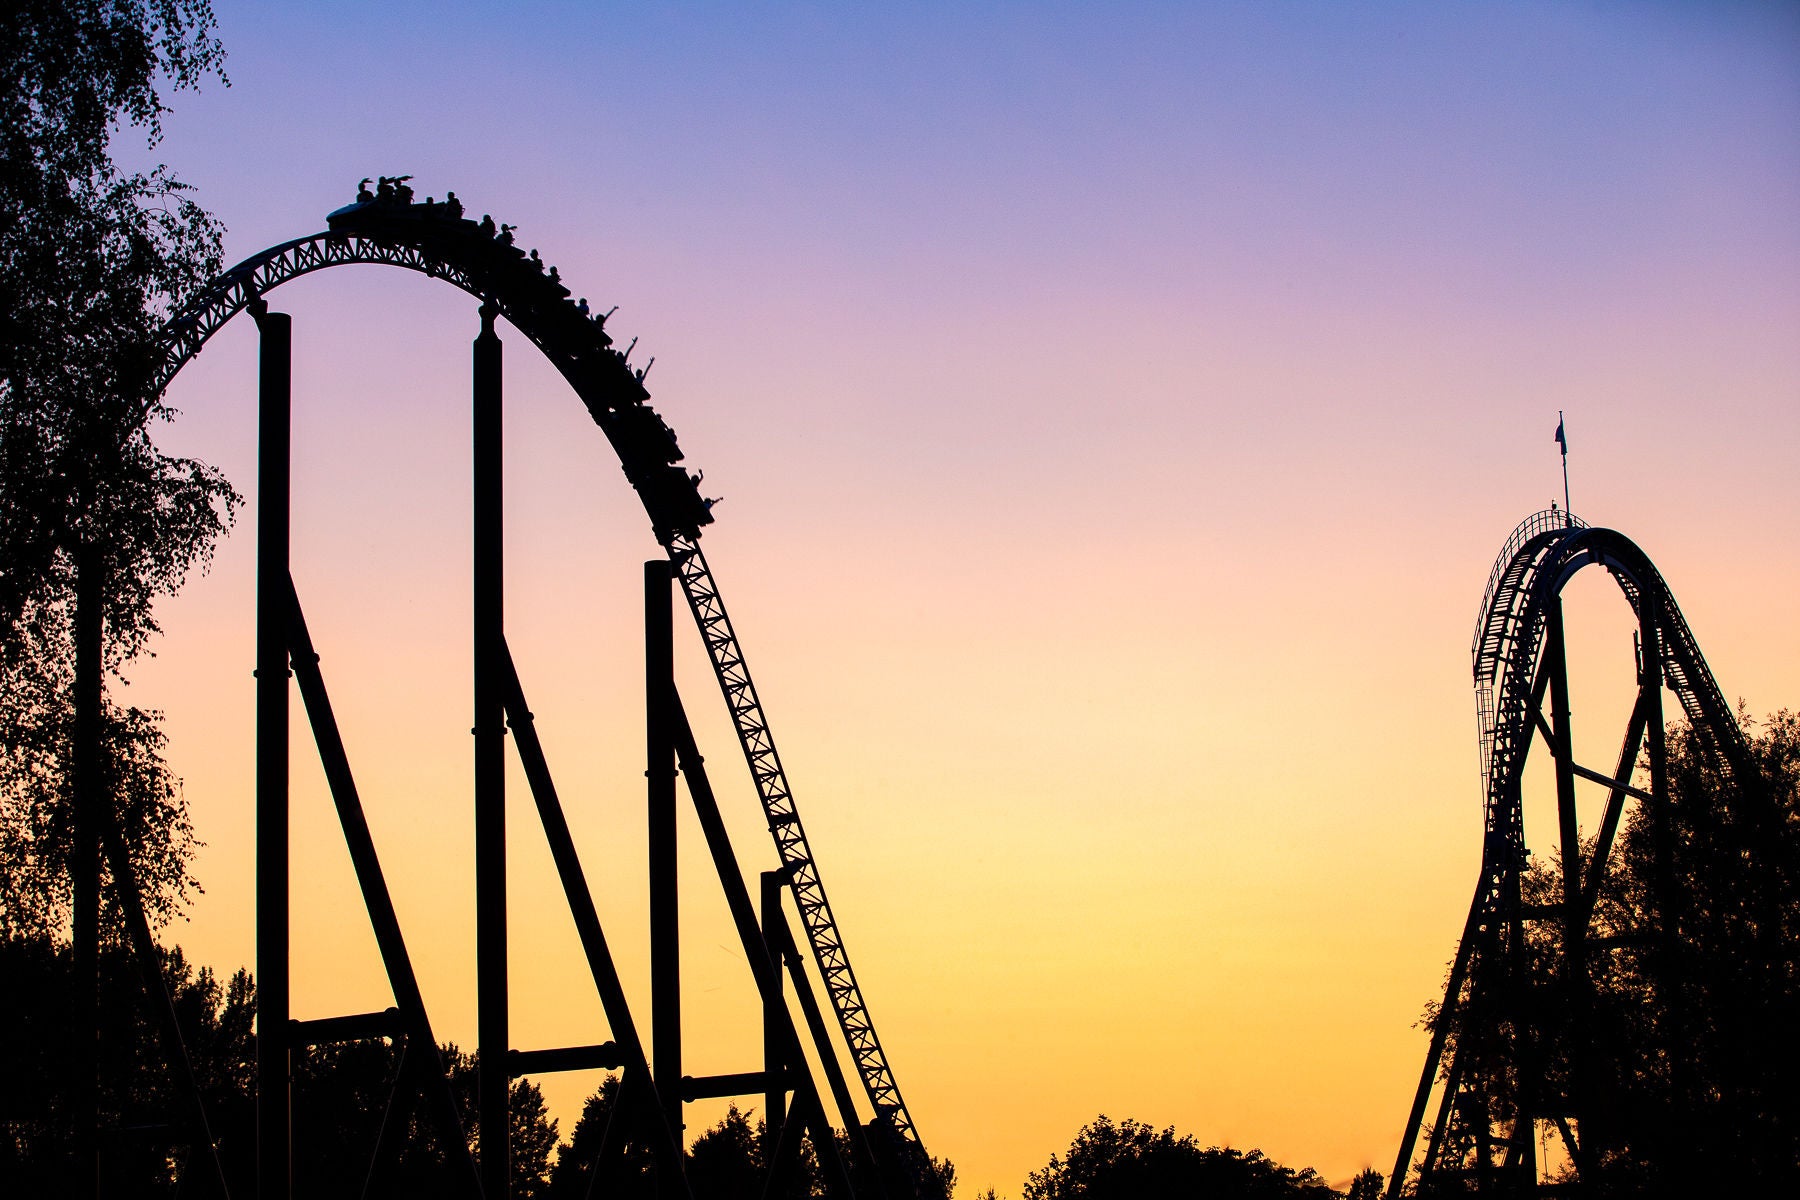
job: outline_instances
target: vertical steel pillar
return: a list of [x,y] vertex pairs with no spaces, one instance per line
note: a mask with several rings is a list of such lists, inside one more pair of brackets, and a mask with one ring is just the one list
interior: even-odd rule
[[[780,1009],[786,1005],[783,999],[782,964],[784,960],[785,923],[782,911],[782,894],[786,879],[784,871],[768,871],[760,874],[762,930],[772,977],[763,987],[763,1046],[765,1079],[765,1160],[771,1161],[780,1142],[786,1103],[785,1070]],[[854,1116],[844,1118],[848,1127]]]
[[1656,898],[1655,909],[1659,933],[1668,946],[1675,936],[1672,908],[1674,898],[1672,829],[1667,776],[1667,748],[1663,714],[1664,663],[1662,638],[1657,618],[1661,595],[1655,589],[1645,588],[1639,602],[1642,610],[1640,624],[1642,651],[1642,691],[1652,796],[1651,811]]
[[505,647],[503,625],[502,346],[493,326],[498,310],[488,302],[480,308],[481,331],[473,346],[473,635],[475,864],[477,924],[478,1054],[478,1143],[482,1187],[486,1200],[506,1200],[510,1171],[508,1050],[509,1046],[504,710]]
[[[1564,612],[1560,595],[1550,599],[1546,616],[1546,645],[1554,761],[1558,802],[1563,896],[1562,910],[1565,996],[1572,1024],[1570,1061],[1564,1106],[1558,1110],[1559,1119],[1571,1110],[1578,1114],[1585,1112],[1583,1094],[1589,1074],[1587,1063],[1587,974],[1585,941],[1587,917],[1581,885],[1581,849],[1576,799]],[[1547,1098],[1539,1093],[1546,1086],[1541,1058],[1533,1063],[1534,1073],[1529,1083],[1528,1102],[1540,1107]]]
[[652,997],[653,1081],[678,1145],[684,1145],[681,1088],[682,1071],[675,751],[671,706],[674,694],[671,602],[672,566],[665,558],[644,563],[645,613],[645,679],[650,935]]
[[1552,710],[1550,726],[1553,737],[1562,865],[1566,950],[1573,958],[1578,948],[1576,924],[1580,921],[1580,873],[1581,861],[1577,810],[1575,797],[1566,648],[1563,611],[1560,597],[1551,598],[1547,609],[1546,652],[1549,656],[1549,690]]
[[99,1123],[98,1028],[99,830],[103,819],[102,806],[109,803],[102,764],[100,730],[103,717],[103,639],[102,606],[105,593],[102,558],[98,548],[83,543],[78,549],[74,627],[76,657],[72,759],[73,767],[72,951],[75,992],[74,1030],[77,1043],[74,1056],[76,1111],[73,1134],[78,1176],[72,1183],[76,1197],[98,1196],[98,1127]]
[[291,1195],[291,1073],[288,1034],[290,1011],[288,788],[289,770],[288,632],[290,517],[291,317],[270,311],[260,298],[250,306],[260,331],[257,604],[256,631],[256,779],[257,1179],[259,1200],[287,1200]]

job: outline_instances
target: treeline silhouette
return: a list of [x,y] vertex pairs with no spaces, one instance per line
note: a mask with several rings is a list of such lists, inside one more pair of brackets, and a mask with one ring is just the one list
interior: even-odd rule
[[[296,1055],[294,1071],[294,1192],[315,1197],[456,1195],[463,1182],[421,1106],[407,1104],[400,1043],[374,1038],[312,1047]],[[0,1190],[10,1196],[59,1195],[76,1169],[77,1094],[66,1071],[76,982],[70,949],[46,935],[0,938],[0,1027],[13,1032],[0,1043]],[[174,1117],[184,1109],[149,1018],[141,975],[122,946],[100,954],[100,1184],[107,1196],[180,1196],[193,1154],[193,1132]],[[1219,1200],[1318,1200],[1338,1195],[1313,1170],[1284,1168],[1257,1151],[1199,1147],[1193,1138],[1128,1120],[1116,1123],[1102,1115],[1078,1133],[1072,1145],[1023,1182],[1023,1200],[1157,1200],[1161,1197],[1213,1197]],[[591,1194],[648,1199],[658,1195],[652,1131],[633,1126],[635,1106],[618,1107],[620,1080],[612,1074],[590,1095],[565,1139],[534,1082],[512,1083],[513,1193],[524,1200],[582,1200]],[[242,969],[226,978],[190,963],[179,948],[165,953],[163,968],[232,1193],[254,1191],[255,1049],[253,979]],[[761,1196],[768,1161],[764,1122],[734,1105],[717,1124],[693,1137],[684,1170],[696,1200]],[[477,1074],[473,1057],[448,1044],[442,1049],[459,1110],[472,1112]],[[829,1195],[813,1146],[803,1143],[790,1198]],[[602,1139],[610,1122],[623,1147],[610,1174],[590,1193]],[[858,1195],[882,1194],[842,1132],[838,1141]],[[1375,1200],[1381,1177],[1368,1171],[1347,1191],[1352,1200]],[[374,1191],[365,1192],[379,1139],[388,1143]],[[948,1195],[956,1189],[954,1165],[936,1160]]]

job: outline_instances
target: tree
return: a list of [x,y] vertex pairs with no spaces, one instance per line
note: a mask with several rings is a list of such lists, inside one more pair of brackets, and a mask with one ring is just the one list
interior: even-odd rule
[[1129,1118],[1117,1124],[1103,1114],[1079,1131],[1064,1157],[1053,1156],[1043,1170],[1030,1173],[1024,1188],[1024,1200],[1279,1200],[1337,1196],[1310,1167],[1297,1171],[1278,1165],[1257,1150],[1247,1152],[1217,1147],[1202,1149],[1190,1135],[1177,1135],[1173,1127],[1160,1130]]
[[[729,1200],[733,1197],[761,1195],[764,1169],[764,1123],[759,1120],[753,1128],[747,1115],[733,1103],[719,1123],[696,1137],[689,1148],[685,1169],[695,1200]],[[793,1194],[812,1195],[810,1188]]]
[[[76,1113],[71,1115],[72,1090],[65,1063],[77,982],[70,949],[45,936],[0,938],[0,1021],[0,1081],[0,1176],[12,1195],[66,1195]],[[98,1050],[100,1104],[108,1129],[103,1181],[109,1193],[124,1195],[174,1195],[187,1149],[187,1134],[169,1129],[168,1116],[183,1110],[176,1097],[177,1084],[162,1057],[143,999],[140,970],[115,946],[99,955],[100,1024]],[[251,1180],[254,1154],[253,1035],[254,986],[242,970],[222,984],[210,969],[193,967],[178,949],[165,953],[161,967],[227,1174]]]
[[[643,1126],[642,1114],[620,1100],[624,1084],[618,1075],[608,1075],[586,1100],[568,1141],[557,1146],[557,1160],[549,1172],[548,1196],[561,1200],[583,1200],[591,1194],[631,1198],[656,1196],[655,1132]],[[619,1150],[605,1179],[595,1186],[591,1177],[610,1128]]]
[[[1584,1023],[1593,1047],[1577,1061],[1589,1077],[1575,1081],[1590,1101],[1583,1131],[1593,1188],[1620,1193],[1690,1188],[1712,1192],[1786,1191],[1800,1186],[1800,1113],[1792,1099],[1791,1065],[1800,1059],[1800,979],[1795,976],[1793,949],[1800,926],[1800,716],[1783,710],[1760,729],[1743,713],[1757,778],[1745,780],[1725,771],[1704,735],[1682,724],[1666,731],[1670,808],[1664,845],[1649,804],[1634,809],[1604,876],[1594,915],[1594,936],[1608,940],[1588,956],[1592,1013]],[[1547,922],[1537,936],[1545,961],[1560,961],[1562,930]],[[1560,871],[1534,883],[1560,900]]]
[[[1578,971],[1569,964],[1563,920],[1539,920],[1527,925],[1523,973],[1533,1005],[1535,1064],[1552,1096],[1567,1098],[1579,1155],[1565,1170],[1591,1195],[1784,1194],[1800,1189],[1800,1111],[1792,1100],[1791,1064],[1800,1060],[1800,986],[1792,951],[1800,925],[1800,717],[1784,710],[1761,727],[1741,713],[1755,770],[1748,779],[1725,769],[1709,735],[1679,723],[1665,730],[1669,802],[1664,822],[1647,802],[1632,807],[1601,877]],[[1560,913],[1563,903],[1561,863],[1533,860],[1521,883],[1524,903],[1539,912]],[[1462,1068],[1505,1112],[1523,1084],[1511,1059],[1501,1054]],[[1478,1014],[1461,1006],[1448,1041],[1460,1051],[1495,1041],[1460,1036],[1493,1016]],[[1593,862],[1595,842],[1582,846],[1583,864]]]
[[[72,838],[68,795],[76,597],[84,571],[104,613],[106,669],[116,675],[157,632],[152,604],[208,562],[215,540],[228,526],[240,498],[218,472],[202,463],[163,455],[150,440],[151,423],[173,415],[149,389],[159,327],[173,307],[219,272],[222,229],[166,168],[125,173],[111,160],[111,136],[129,126],[156,145],[165,108],[159,88],[193,88],[210,75],[224,81],[210,6],[202,0],[17,0],[0,15],[0,501],[0,931],[45,932],[63,928],[69,916]],[[172,917],[194,885],[186,866],[194,841],[179,794],[163,762],[157,713],[109,704],[101,735],[111,767],[106,789],[153,923]]]
[[[366,1039],[313,1046],[297,1057],[294,1079],[294,1180],[296,1195],[361,1195],[368,1187],[383,1195],[457,1195],[466,1183],[420,1094],[422,1079],[402,1070],[408,1051],[400,1040]],[[527,1079],[517,1079],[509,1088],[510,1194],[523,1200],[549,1195],[549,1155],[557,1140],[557,1123],[548,1117],[541,1090]],[[469,1153],[476,1154],[475,1098],[478,1073],[475,1057],[448,1043],[438,1048]],[[379,1147],[380,1165],[371,1178]]]

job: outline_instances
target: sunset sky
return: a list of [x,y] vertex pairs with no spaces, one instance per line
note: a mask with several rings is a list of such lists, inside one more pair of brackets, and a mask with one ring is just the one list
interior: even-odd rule
[[[1566,409],[1574,511],[1635,538],[1666,576],[1726,694],[1762,715],[1800,700],[1800,8],[1772,3],[1322,3],[888,5],[216,4],[232,85],[178,95],[157,151],[228,225],[228,262],[318,229],[366,175],[412,173],[415,187],[508,222],[656,364],[648,385],[719,506],[703,542],[740,631],[874,1019],[927,1148],[956,1162],[963,1195],[1010,1194],[1097,1113],[1135,1118],[1345,1178],[1391,1164],[1426,1045],[1414,1022],[1437,995],[1475,883],[1482,821],[1468,642],[1490,565],[1513,526],[1563,493],[1553,428]],[[270,297],[295,319],[295,575],[439,1036],[474,1045],[469,618],[469,297],[418,276],[366,266],[304,278]],[[600,431],[524,338],[506,327],[508,634],[635,1009],[647,1028],[639,564],[659,549]],[[223,971],[252,962],[251,855],[255,334],[237,321],[177,378],[164,446],[220,464],[250,502],[212,569],[159,611],[167,633],[118,698],[162,710],[199,836],[202,898],[167,938]],[[391,1003],[297,702],[294,807],[296,1017],[363,1011]],[[515,1045],[589,1043],[607,1036],[518,771],[511,776]],[[683,902],[690,1070],[753,1070],[761,1048],[754,992],[690,819]],[[1630,621],[1613,585],[1591,571],[1570,586],[1577,759],[1610,767],[1629,707]],[[697,636],[678,624],[678,671],[748,870],[775,862]],[[542,1079],[565,1135],[593,1075]],[[690,1135],[723,1110],[690,1105]]]

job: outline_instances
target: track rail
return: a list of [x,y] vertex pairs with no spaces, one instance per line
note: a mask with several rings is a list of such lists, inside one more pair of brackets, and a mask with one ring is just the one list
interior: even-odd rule
[[445,208],[373,200],[333,212],[328,230],[274,246],[235,265],[179,309],[165,325],[148,395],[159,396],[179,372],[229,320],[283,283],[323,269],[352,264],[390,265],[440,279],[496,308],[560,370],[606,435],[677,571],[728,707],[818,967],[880,1128],[888,1129],[923,1195],[937,1192],[926,1154],[877,1035],[829,901],[738,638],[698,543],[701,527],[711,522],[710,505],[698,492],[698,479],[677,465],[683,458],[674,433],[649,405],[642,372],[631,368],[598,319],[569,301],[569,293],[488,224],[478,225]]

